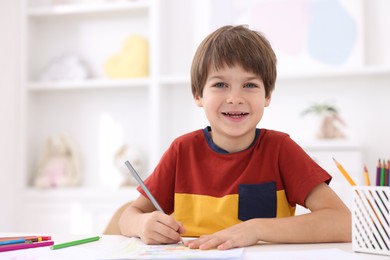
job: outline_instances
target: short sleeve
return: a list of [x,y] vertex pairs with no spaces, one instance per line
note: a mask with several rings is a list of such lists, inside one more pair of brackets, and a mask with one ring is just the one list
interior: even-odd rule
[[309,193],[318,185],[324,182],[329,184],[332,178],[329,174],[314,161],[302,148],[289,137],[287,136],[282,143],[279,156],[279,166],[287,197],[288,200],[291,205],[297,204],[305,206],[305,201]]

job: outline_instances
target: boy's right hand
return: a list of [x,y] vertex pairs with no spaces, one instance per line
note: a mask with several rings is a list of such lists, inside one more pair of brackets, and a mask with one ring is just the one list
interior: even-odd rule
[[181,234],[185,233],[185,228],[171,216],[159,211],[154,211],[152,212],[143,214],[143,223],[139,231],[139,235],[142,241],[146,244],[168,244],[177,243],[182,241]]

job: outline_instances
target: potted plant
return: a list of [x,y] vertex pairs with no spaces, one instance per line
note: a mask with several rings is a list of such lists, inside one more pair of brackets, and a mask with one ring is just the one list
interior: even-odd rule
[[322,139],[332,139],[345,138],[345,134],[340,130],[340,126],[345,126],[345,122],[340,117],[337,108],[329,104],[325,103],[317,103],[310,106],[301,113],[302,117],[307,115],[312,114],[321,118],[321,122],[317,134],[317,138]]

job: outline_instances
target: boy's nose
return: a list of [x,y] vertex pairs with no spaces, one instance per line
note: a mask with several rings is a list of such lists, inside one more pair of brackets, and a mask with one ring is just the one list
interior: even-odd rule
[[242,104],[244,103],[244,99],[239,90],[231,90],[228,95],[227,99],[227,103],[232,104]]

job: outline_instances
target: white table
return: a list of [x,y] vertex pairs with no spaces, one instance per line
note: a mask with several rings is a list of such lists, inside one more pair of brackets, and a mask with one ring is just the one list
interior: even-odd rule
[[[327,259],[336,260],[340,259],[344,260],[353,259],[373,259],[371,260],[389,259],[389,256],[360,253],[353,252],[351,243],[322,243],[320,244],[261,244],[245,248],[241,259],[279,259],[277,260],[292,259],[313,259],[318,260]],[[98,259],[100,251],[127,241],[130,239],[123,236],[107,235],[103,235],[101,240],[90,243],[58,250],[51,250],[47,247],[12,251],[0,253],[0,259],[57,259],[55,260],[69,259],[73,260],[80,259]],[[89,236],[61,235],[51,235],[56,244],[88,237]],[[0,233],[0,236],[13,236],[32,235],[30,234]],[[49,234],[40,234],[44,236]]]

